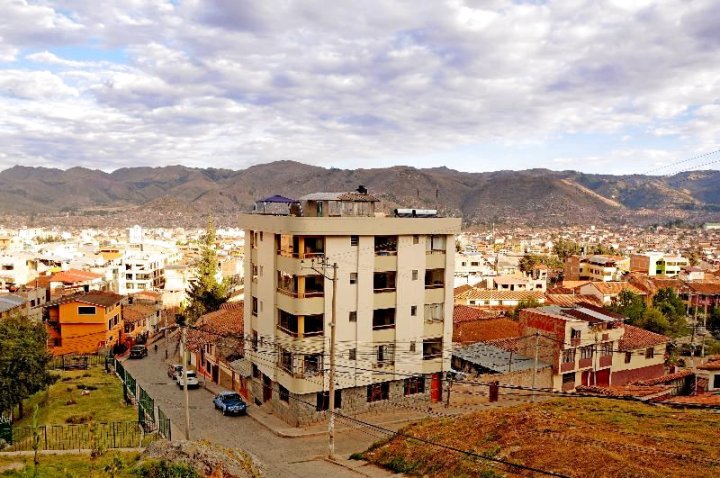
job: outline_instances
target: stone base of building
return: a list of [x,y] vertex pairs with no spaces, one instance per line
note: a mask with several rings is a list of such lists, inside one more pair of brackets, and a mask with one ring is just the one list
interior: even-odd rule
[[[416,408],[424,411],[431,401],[431,376],[426,376],[413,383],[408,380],[403,379],[362,386],[338,389],[336,397],[336,408],[340,413],[349,415],[373,411],[390,410],[401,408]],[[270,390],[263,384],[263,380],[252,379],[251,388],[254,404],[266,407],[275,415],[292,426],[303,426],[327,420],[327,393],[295,394],[291,393],[281,394],[278,384],[273,382]],[[436,395],[436,399],[442,398]]]
[[612,372],[610,386],[620,386],[629,384],[641,380],[647,380],[665,375],[665,369],[663,364],[657,364],[651,366],[628,370]]

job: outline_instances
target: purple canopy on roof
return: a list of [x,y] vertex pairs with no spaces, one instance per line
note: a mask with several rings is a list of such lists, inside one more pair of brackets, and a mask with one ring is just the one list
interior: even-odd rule
[[288,198],[280,195],[273,195],[273,196],[263,199],[262,199],[257,202],[268,203],[276,203],[289,204],[298,203],[298,201],[293,199]]

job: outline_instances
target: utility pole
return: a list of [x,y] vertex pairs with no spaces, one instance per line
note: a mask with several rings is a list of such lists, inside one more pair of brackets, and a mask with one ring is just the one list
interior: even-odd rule
[[[327,279],[332,280],[332,313],[330,325],[330,358],[329,363],[330,367],[328,375],[328,408],[329,406],[328,437],[329,459],[334,460],[335,438],[335,371],[336,367],[335,362],[336,351],[337,297],[338,265],[336,261],[330,266],[329,266],[325,257],[320,262],[321,269],[316,268],[314,258],[311,262],[310,268]],[[326,268],[332,267],[333,273],[331,277],[327,277]]]
[[183,383],[185,402],[185,416],[186,422],[185,439],[190,441],[190,419],[189,402],[188,383],[187,366],[188,368],[187,359],[187,324],[182,329],[182,343],[183,377],[184,385]]
[[532,391],[532,402],[536,401],[536,393],[537,393],[535,389],[536,385],[536,380],[538,365],[539,343],[539,339],[540,335],[539,331],[536,331],[535,338],[535,345],[534,360],[532,381],[531,385]]

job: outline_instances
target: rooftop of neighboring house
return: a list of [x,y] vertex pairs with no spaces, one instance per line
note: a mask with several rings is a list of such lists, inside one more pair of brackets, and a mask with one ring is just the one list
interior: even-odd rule
[[[459,358],[465,361],[482,367],[498,373],[528,370],[533,369],[535,365],[534,359],[519,354],[491,342],[480,342],[464,346],[453,350],[453,357]],[[551,365],[538,360],[538,369],[550,367]]]
[[697,367],[699,370],[714,371],[720,371],[720,357],[717,356],[713,357],[709,357],[707,362]]
[[693,294],[716,295],[720,295],[720,281],[695,281],[691,282],[688,282],[687,285],[691,290]]
[[379,202],[379,199],[372,195],[365,193],[365,194],[358,192],[316,192],[299,197],[299,201],[339,201],[362,202]]
[[102,275],[91,272],[75,269],[71,269],[66,271],[62,271],[54,274],[50,277],[50,282],[61,282],[65,284],[72,284],[85,282],[89,282],[101,279]]
[[12,294],[0,294],[0,313],[4,313],[19,307],[25,303],[25,299],[20,296]]
[[593,325],[604,324],[610,327],[615,327],[623,321],[624,317],[606,310],[601,307],[597,307],[589,304],[578,305],[580,306],[568,307],[563,307],[555,305],[547,305],[521,311],[521,320],[529,312],[540,313],[544,315],[565,321],[583,321]]
[[123,319],[126,324],[132,324],[140,321],[156,313],[156,309],[150,306],[142,304],[133,303],[123,307],[122,312]]
[[454,306],[453,315],[453,322],[457,324],[458,323],[482,319],[497,317],[499,313],[485,310],[475,307],[458,304]]
[[665,344],[671,341],[669,337],[659,334],[637,327],[628,324],[624,324],[624,333],[618,344],[618,348],[623,351],[629,351],[644,348],[653,347],[657,345]]
[[589,263],[606,267],[615,267],[618,262],[622,261],[625,257],[620,256],[592,255],[589,256],[581,257],[581,261]]
[[505,317],[491,317],[467,321],[455,324],[453,331],[453,342],[466,343],[473,343],[508,338],[517,337],[521,334],[519,322]]
[[576,281],[564,280],[562,283],[562,287],[571,290],[579,289],[578,288],[590,283],[592,281],[586,280]]
[[119,304],[124,300],[125,296],[111,292],[103,291],[87,291],[65,296],[59,298],[47,303],[42,307],[50,307],[66,303],[77,302],[104,307],[111,307]]
[[615,295],[619,294],[624,290],[628,290],[636,294],[643,295],[647,295],[646,292],[625,281],[611,282],[601,282],[591,282],[591,285],[597,289],[602,295]]
[[604,304],[596,296],[590,295],[585,295],[570,293],[546,293],[545,296],[547,304],[565,307],[592,305],[600,307]]
[[188,345],[191,350],[198,351],[203,345],[214,343],[218,343],[224,338],[235,339],[240,342],[242,342],[244,331],[244,302],[236,302],[231,304],[223,304],[219,310],[202,315],[196,323],[194,328],[188,333]]
[[527,300],[531,299],[540,300],[544,300],[544,294],[540,291],[517,291],[503,290],[485,289],[473,288],[455,297],[458,299],[467,300]]

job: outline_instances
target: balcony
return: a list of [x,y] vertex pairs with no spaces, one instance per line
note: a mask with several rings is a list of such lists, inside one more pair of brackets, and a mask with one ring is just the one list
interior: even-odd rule
[[375,236],[374,241],[374,250],[376,256],[397,256],[397,236]]
[[444,287],[445,273],[445,269],[427,269],[425,275],[425,289],[435,289]]
[[585,368],[592,367],[592,357],[588,357],[590,358],[581,358],[579,361],[579,367],[577,368]]
[[377,309],[373,311],[373,321],[372,326],[373,330],[377,330],[395,328],[395,320],[396,308],[386,308],[384,309]]
[[599,366],[602,367],[610,367],[612,364],[612,355],[604,355],[599,357]]
[[561,363],[560,370],[561,373],[567,372],[575,370],[575,363],[573,362],[569,362],[565,363]]

